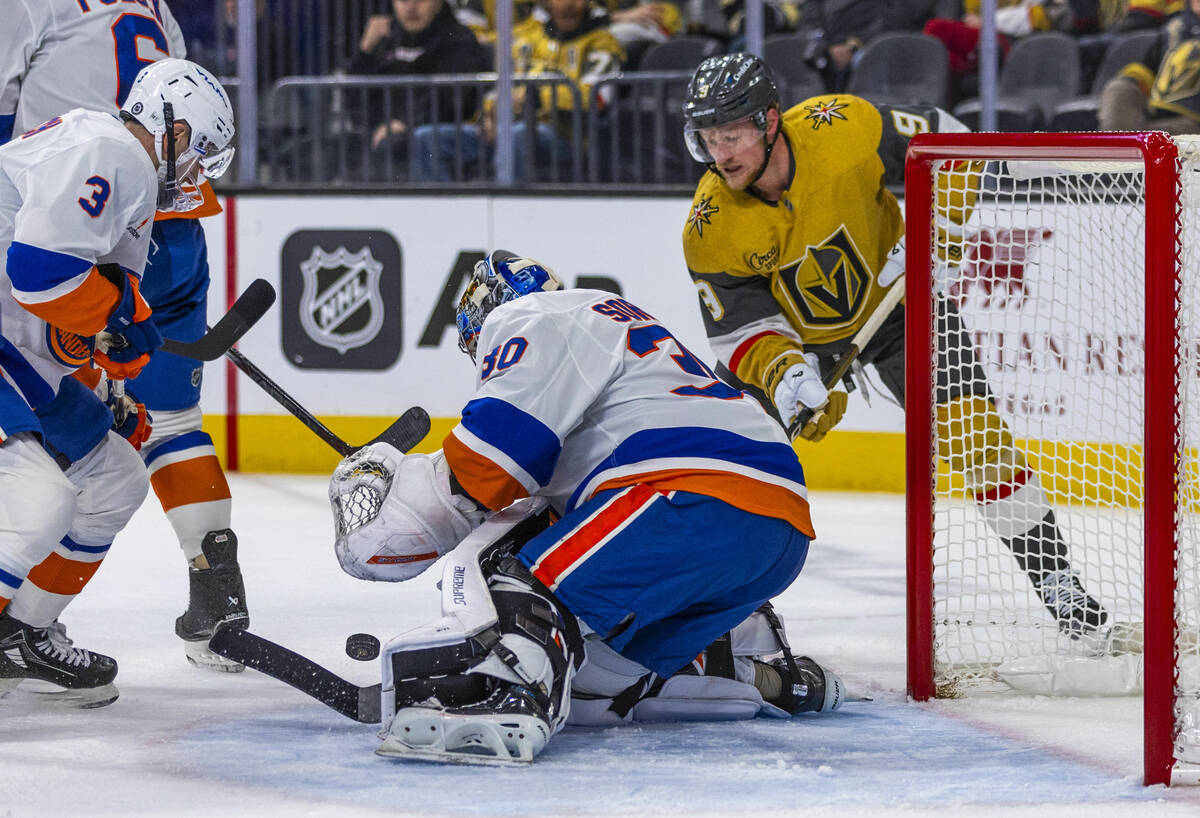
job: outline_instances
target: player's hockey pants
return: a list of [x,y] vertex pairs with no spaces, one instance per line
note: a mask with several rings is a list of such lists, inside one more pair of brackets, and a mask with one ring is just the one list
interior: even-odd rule
[[663,492],[641,485],[599,493],[526,544],[517,556],[573,613],[621,654],[666,678],[691,661],[712,641],[747,618],[762,603],[787,588],[803,568],[810,538],[783,520],[753,514],[707,496],[683,492]]

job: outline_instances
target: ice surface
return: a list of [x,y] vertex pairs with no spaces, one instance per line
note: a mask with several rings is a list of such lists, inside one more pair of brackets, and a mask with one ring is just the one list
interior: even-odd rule
[[[354,723],[270,679],[254,673],[216,674],[189,667],[171,628],[186,599],[186,569],[171,532],[153,497],[137,515],[90,586],[63,618],[76,642],[118,658],[120,700],[95,711],[53,710],[21,689],[0,703],[0,817],[78,815],[447,815],[816,815],[1063,816],[1200,816],[1200,791],[1142,787],[1140,699],[1070,700],[1001,696],[918,705],[905,702],[903,505],[899,496],[831,495],[813,492],[818,537],[801,578],[777,603],[795,647],[838,670],[854,692],[874,695],[876,702],[850,704],[837,714],[731,724],[659,725],[604,729],[567,729],[529,769],[450,767],[399,762],[374,756],[375,728]],[[364,684],[379,680],[375,663],[355,663],[342,652],[346,635],[365,630],[385,639],[433,616],[437,568],[406,585],[372,585],[342,575],[331,550],[332,527],[322,478],[232,475],[231,484],[253,628]]]

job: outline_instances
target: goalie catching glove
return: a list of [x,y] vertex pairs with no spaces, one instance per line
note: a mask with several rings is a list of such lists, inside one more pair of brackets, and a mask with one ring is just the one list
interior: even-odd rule
[[827,390],[822,380],[817,356],[812,353],[804,353],[804,362],[794,364],[785,371],[774,391],[773,401],[785,426],[790,426],[803,410],[811,410],[813,414],[799,431],[799,437],[812,442],[819,442],[840,421],[846,410],[849,395],[840,384],[832,390]]
[[340,462],[330,481],[329,496],[335,520],[335,552],[343,570],[358,579],[394,582],[407,580],[423,572],[440,557],[450,551],[483,520],[484,513],[468,498],[451,493],[450,472],[441,450],[432,454],[405,454],[389,444],[378,441],[359,450]]

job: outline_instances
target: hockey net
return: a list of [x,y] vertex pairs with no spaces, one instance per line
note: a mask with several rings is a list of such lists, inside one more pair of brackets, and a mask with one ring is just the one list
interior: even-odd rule
[[[907,431],[909,586],[909,689],[914,698],[969,695],[976,690],[1014,690],[1041,695],[1145,695],[1146,783],[1200,783],[1200,338],[1200,141],[1157,134],[944,134],[919,136],[912,143],[906,175],[907,247]],[[1022,511],[994,501],[1009,489],[962,465],[1004,462],[1003,447],[1015,449],[1052,510],[1074,578],[1106,611],[1099,628],[1064,628],[1014,555],[1009,537],[1023,528]],[[965,389],[991,402],[1002,424],[948,422],[937,406],[952,367],[973,353],[980,366]],[[937,315],[947,309],[957,311],[966,332],[954,334]]]

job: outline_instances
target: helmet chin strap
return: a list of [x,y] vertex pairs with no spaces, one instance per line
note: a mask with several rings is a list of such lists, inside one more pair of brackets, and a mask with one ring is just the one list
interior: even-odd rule
[[781,119],[777,121],[776,132],[773,138],[768,143],[765,133],[763,139],[765,149],[763,161],[748,183],[746,187],[750,188],[754,186],[765,171],[769,163],[772,153],[773,148],[778,140],[782,129],[782,124]]
[[[775,136],[768,142],[764,132],[763,141],[765,149],[763,161],[747,183],[746,188],[749,189],[756,183],[765,171],[769,163],[773,148],[779,137],[781,132],[781,121],[777,124]],[[715,162],[707,164],[708,169],[722,178],[725,178],[718,168]]]
[[173,204],[178,190],[176,175],[176,153],[175,144],[173,107],[171,103],[164,101],[163,107],[165,135],[166,141],[165,171],[161,199],[167,200],[158,202],[161,209]]

